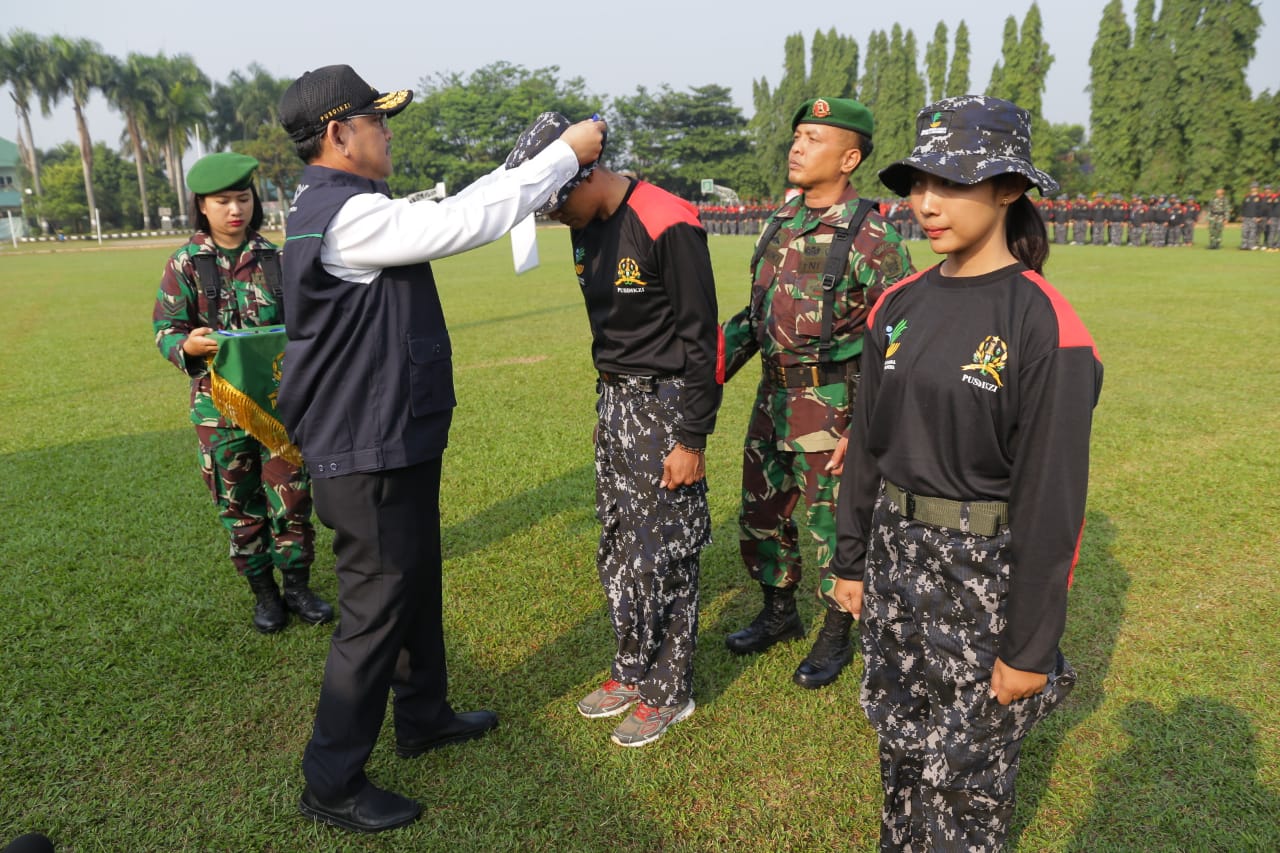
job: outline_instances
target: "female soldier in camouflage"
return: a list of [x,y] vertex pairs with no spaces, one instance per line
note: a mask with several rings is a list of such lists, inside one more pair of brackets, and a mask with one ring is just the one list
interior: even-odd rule
[[863,682],[860,701],[879,737],[884,801],[880,843],[885,850],[999,850],[1008,834],[1021,743],[1029,729],[1062,701],[1076,677],[1057,647],[1065,624],[1067,590],[1083,530],[1091,416],[1101,386],[1102,368],[1090,335],[1066,301],[1040,276],[1049,248],[1044,227],[1025,193],[1031,184],[1050,194],[1058,185],[1030,163],[1029,113],[1008,101],[968,95],[935,103],[919,113],[914,153],[880,172],[883,184],[909,199],[934,252],[946,256],[941,263],[886,290],[868,320],[862,372],[837,510],[836,599],[862,620]]
[[[252,179],[257,160],[231,152],[202,157],[187,175],[197,232],[167,261],[154,308],[153,325],[159,352],[191,378],[191,419],[198,435],[202,475],[220,510],[221,522],[230,535],[232,563],[248,582],[256,597],[253,624],[263,634],[281,630],[287,622],[286,609],[312,624],[328,622],[334,617],[331,606],[314,595],[308,585],[314,550],[310,480],[306,470],[276,454],[224,417],[212,403],[207,358],[218,350],[211,332],[283,324],[283,309],[263,270],[278,263],[275,247],[256,232],[264,216]],[[273,567],[280,568],[284,581],[283,599],[274,579]]]

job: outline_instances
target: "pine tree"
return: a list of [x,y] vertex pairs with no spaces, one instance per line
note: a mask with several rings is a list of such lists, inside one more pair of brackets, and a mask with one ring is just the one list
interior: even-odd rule
[[961,20],[957,27],[955,37],[955,44],[945,90],[948,96],[956,96],[970,93],[971,85],[969,75],[971,60],[971,48],[969,38],[969,31],[965,22]]
[[926,48],[925,57],[926,72],[929,84],[929,101],[933,102],[945,97],[946,87],[947,56],[948,40],[948,29],[946,23],[941,21],[936,26],[933,39]]
[[1246,0],[1213,0],[1178,5],[1179,15],[1173,23],[1174,57],[1177,74],[1178,113],[1183,135],[1197,156],[1187,156],[1180,186],[1188,192],[1204,194],[1238,162],[1241,147],[1242,125],[1251,106],[1251,99],[1244,73],[1255,52],[1255,45],[1262,22],[1258,8]]
[[1112,188],[1129,193],[1133,191],[1138,169],[1133,121],[1137,110],[1139,93],[1133,79],[1132,35],[1124,14],[1122,0],[1111,0],[1104,9],[1090,57],[1090,147],[1098,186]]

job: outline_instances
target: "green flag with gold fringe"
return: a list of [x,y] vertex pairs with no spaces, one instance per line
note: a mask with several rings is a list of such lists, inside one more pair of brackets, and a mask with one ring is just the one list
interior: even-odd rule
[[299,466],[303,461],[299,449],[289,441],[286,429],[279,419],[276,406],[286,340],[285,326],[277,325],[235,330],[219,330],[210,335],[218,342],[218,350],[209,360],[212,400],[223,416],[255,438],[274,453]]

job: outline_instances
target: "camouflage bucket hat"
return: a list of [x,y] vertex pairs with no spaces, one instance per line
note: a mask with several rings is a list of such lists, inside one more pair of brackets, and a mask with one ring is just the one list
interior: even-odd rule
[[1031,162],[1030,118],[1028,112],[1009,101],[983,96],[967,95],[942,100],[923,109],[917,116],[917,140],[911,155],[881,170],[879,176],[883,184],[899,196],[909,195],[912,169],[917,170],[964,185],[972,185],[1003,174],[1016,173],[1025,177],[1044,194],[1057,192],[1059,185],[1050,176],[1034,167]]
[[[566,116],[557,112],[544,112],[539,115],[532,125],[522,133],[504,163],[506,169],[515,168],[538,154],[559,138],[572,123]],[[565,203],[569,196],[595,169],[599,159],[584,166],[552,196],[536,209],[536,213],[547,214],[556,210]]]

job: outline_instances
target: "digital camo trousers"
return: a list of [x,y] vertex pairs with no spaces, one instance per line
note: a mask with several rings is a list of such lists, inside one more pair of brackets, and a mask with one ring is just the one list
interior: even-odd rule
[[682,379],[661,380],[654,391],[644,391],[638,383],[627,380],[600,384],[595,452],[597,516],[602,526],[596,563],[617,642],[611,675],[620,682],[638,685],[642,702],[653,707],[667,707],[685,702],[691,696],[693,659],[698,621],[699,552],[712,542],[705,480],[670,491],[660,486],[665,458],[674,447],[684,385]]
[[995,537],[983,537],[909,521],[893,513],[882,493],[875,508],[867,556],[861,633],[864,667],[860,701],[879,739],[884,798],[880,848],[885,851],[997,851],[1003,848],[1014,806],[1014,787],[1022,741],[1033,725],[1061,703],[1077,676],[1059,653],[1057,666],[1041,694],[1003,706],[988,695],[998,636],[1004,628],[1004,604],[1008,593],[1010,535],[1007,528]]
[[818,598],[830,609],[843,610],[832,596],[835,579],[830,569],[836,541],[834,508],[838,493],[839,478],[825,472],[832,452],[795,452],[779,450],[775,440],[759,441],[749,437],[744,447],[741,506],[739,519],[741,555],[751,577],[763,585],[794,589],[802,580],[802,561],[794,512],[800,500],[804,499],[807,529],[817,546]]
[[220,512],[220,519],[230,538],[230,558],[239,573],[247,577],[271,571],[273,565],[282,571],[309,570],[314,558],[314,528],[311,521],[312,499],[309,472],[277,455],[240,429],[197,425],[202,476]]

